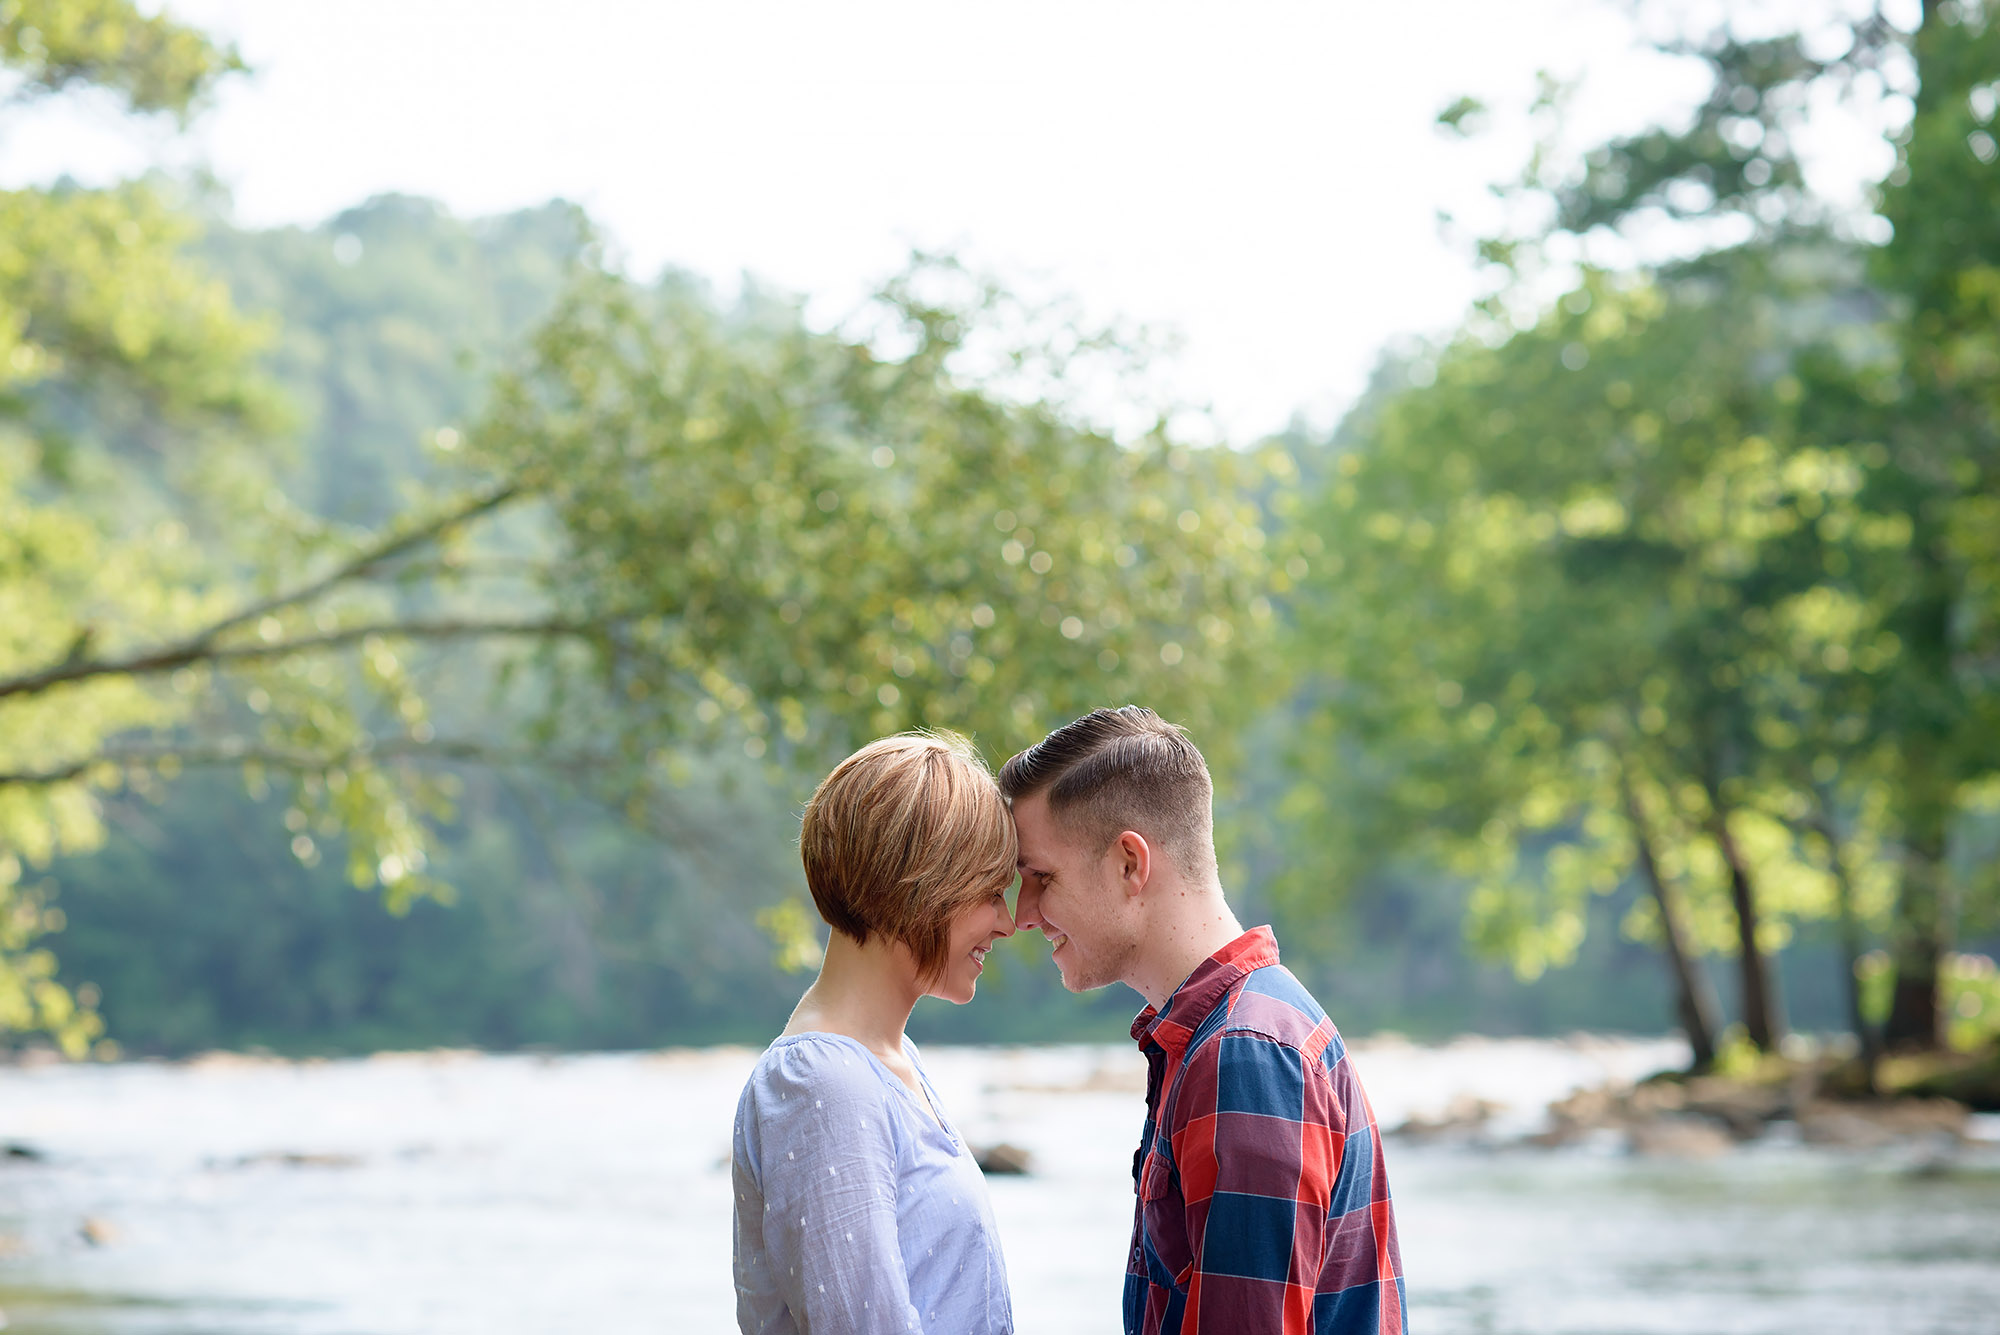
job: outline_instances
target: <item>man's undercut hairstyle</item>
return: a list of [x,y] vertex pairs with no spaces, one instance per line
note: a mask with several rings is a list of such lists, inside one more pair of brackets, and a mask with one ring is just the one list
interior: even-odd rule
[[1001,769],[998,785],[1009,801],[1045,792],[1049,811],[1059,827],[1104,849],[1124,831],[1133,830],[1169,856],[1184,874],[1195,877],[1213,874],[1212,781],[1203,757],[1184,730],[1144,707],[1129,705],[1114,709],[1099,709],[1050,733],[1044,740],[1012,757]]
[[861,945],[877,934],[906,944],[916,962],[920,980],[929,983],[942,975],[947,964],[952,920],[960,911],[1008,888],[1015,873],[1017,848],[1013,822],[992,776],[970,742],[953,734],[906,733],[874,741],[840,763],[819,786],[803,812],[800,847],[808,885],[822,919]]

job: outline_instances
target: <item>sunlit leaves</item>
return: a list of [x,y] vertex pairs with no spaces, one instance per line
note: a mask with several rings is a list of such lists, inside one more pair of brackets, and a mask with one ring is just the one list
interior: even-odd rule
[[[1786,918],[1830,911],[1825,878],[1798,852],[1792,827],[1757,812],[1768,775],[1749,762],[1744,747],[1809,758],[1839,740],[1830,678],[1883,667],[1895,650],[1876,606],[1829,569],[1864,531],[1880,537],[1895,525],[1862,505],[1864,444],[1809,445],[1796,439],[1796,393],[1782,382],[1786,309],[1811,295],[1771,280],[1749,259],[1724,282],[1693,274],[1671,284],[1600,279],[1501,346],[1466,337],[1437,356],[1431,381],[1377,403],[1312,518],[1340,573],[1310,578],[1300,608],[1301,652],[1323,695],[1296,756],[1309,789],[1339,796],[1297,802],[1349,848],[1415,843],[1470,881],[1469,932],[1528,976],[1572,958],[1591,895],[1615,889],[1634,863],[1618,780],[1622,768],[1656,813],[1664,874],[1694,894],[1696,943],[1727,949],[1726,869],[1707,832],[1714,813],[1703,773],[1725,775],[1732,827],[1776,917],[1765,932],[1781,941]],[[1631,926],[1651,930],[1651,909]]]
[[240,367],[261,341],[259,330],[233,310],[221,282],[188,263],[183,252],[195,229],[149,186],[135,183],[107,191],[67,187],[0,192],[0,382],[23,389],[61,378],[98,379],[115,370],[116,379],[101,388],[142,396],[143,403],[172,414],[239,414],[266,410],[255,385],[239,375]]
[[[731,719],[755,756],[774,744],[824,746],[899,727],[948,726],[972,731],[994,750],[1024,744],[1065,714],[1137,697],[1197,724],[1231,705],[1271,619],[1269,542],[1250,498],[1267,461],[1182,445],[1160,431],[1121,445],[1046,403],[1016,401],[951,371],[954,352],[998,319],[984,308],[890,305],[913,344],[901,358],[804,329],[793,309],[764,300],[724,314],[678,284],[647,292],[607,276],[581,286],[542,334],[532,369],[503,383],[489,422],[473,434],[475,461],[535,478],[566,541],[549,575],[549,602],[606,629],[591,644],[607,684],[649,728],[668,736]],[[1001,359],[1014,367],[1055,354],[1028,348]]]
[[[1671,48],[1706,62],[1713,84],[1690,126],[1654,129],[1598,146],[1568,178],[1547,145],[1528,167],[1526,191],[1553,205],[1527,233],[1492,243],[1512,285],[1357,417],[1313,521],[1345,573],[1310,581],[1300,621],[1306,664],[1319,686],[1294,812],[1340,834],[1335,847],[1421,844],[1473,883],[1472,931],[1528,972],[1561,960],[1582,920],[1577,897],[1631,857],[1599,748],[1607,749],[1657,826],[1661,871],[1692,891],[1691,936],[1711,950],[1730,944],[1721,835],[1726,828],[1767,912],[1759,943],[1777,946],[1790,919],[1842,915],[1852,932],[1898,906],[1899,963],[1921,999],[1948,935],[1948,849],[1969,839],[1968,798],[2000,757],[2000,605],[1995,602],[2000,371],[1993,230],[2000,180],[1987,170],[2000,32],[1977,6],[1935,5],[1913,36],[1874,16],[1856,22],[1843,52],[1790,36],[1748,41],[1726,33]],[[1813,98],[1912,94],[1916,119],[1892,130],[1900,160],[1881,196],[1894,236],[1870,255],[1805,191],[1794,148]],[[1657,273],[1595,274],[1555,299],[1533,256],[1592,254],[1590,234],[1654,226],[1677,217],[1681,261]],[[1627,926],[1656,930],[1649,904]]]
[[0,0],[0,61],[22,78],[30,90],[49,94],[78,84],[106,88],[120,93],[133,111],[185,113],[219,76],[242,67],[234,52],[216,47],[206,36],[161,14],[146,14],[128,0]]
[[[272,420],[252,359],[258,338],[179,251],[186,232],[150,193],[15,197],[23,217],[69,208],[74,228],[25,228],[13,257],[16,385],[0,475],[0,604],[13,612],[0,651],[0,846],[37,865],[100,837],[94,794],[122,785],[144,799],[192,764],[240,765],[253,792],[289,788],[281,842],[307,867],[337,855],[357,888],[380,887],[391,910],[450,891],[429,874],[434,827],[452,817],[453,778],[439,762],[490,759],[558,765],[644,821],[661,787],[689,783],[688,752],[728,745],[769,766],[813,766],[864,736],[910,726],[956,726],[998,753],[1091,706],[1139,698],[1197,727],[1254,706],[1289,552],[1269,534],[1261,495],[1296,473],[1283,452],[1191,448],[1162,427],[1122,442],[1023,387],[1048,383],[1076,350],[1119,351],[1096,335],[1010,348],[997,291],[966,308],[888,301],[904,352],[807,330],[792,307],[756,299],[727,314],[683,284],[645,290],[612,273],[587,270],[478,422],[436,437],[459,492],[412,492],[379,531],[319,519],[279,491],[241,447]],[[138,438],[168,463],[143,486],[101,486]]]

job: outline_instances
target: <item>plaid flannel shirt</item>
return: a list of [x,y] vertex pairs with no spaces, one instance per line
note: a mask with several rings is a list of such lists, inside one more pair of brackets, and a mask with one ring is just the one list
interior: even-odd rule
[[1275,938],[1268,927],[1248,931],[1195,969],[1159,1012],[1148,1006],[1131,1028],[1148,1061],[1147,1122],[1134,1167],[1138,1199],[1124,1295],[1124,1326],[1134,1335],[1407,1335],[1405,1290],[1390,1196],[1374,1116],[1336,1028],[1298,980],[1279,964]]

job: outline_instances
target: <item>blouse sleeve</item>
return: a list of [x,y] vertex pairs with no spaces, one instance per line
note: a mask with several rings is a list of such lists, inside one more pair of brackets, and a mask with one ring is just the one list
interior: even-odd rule
[[886,1088],[864,1058],[838,1044],[808,1041],[788,1045],[771,1065],[758,1098],[760,1178],[765,1204],[763,1238],[774,1279],[802,1334],[902,1335],[920,1329],[897,1232],[897,1147]]

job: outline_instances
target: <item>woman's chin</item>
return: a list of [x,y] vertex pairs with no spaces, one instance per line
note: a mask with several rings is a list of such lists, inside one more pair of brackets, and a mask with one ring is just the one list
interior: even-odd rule
[[949,982],[933,990],[929,995],[956,1005],[968,1004],[976,996],[977,981],[976,977],[961,983]]
[[970,969],[957,976],[947,975],[939,980],[939,985],[928,994],[960,1006],[974,1000],[980,975],[983,971],[983,962],[975,959],[971,962]]

